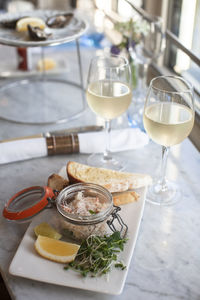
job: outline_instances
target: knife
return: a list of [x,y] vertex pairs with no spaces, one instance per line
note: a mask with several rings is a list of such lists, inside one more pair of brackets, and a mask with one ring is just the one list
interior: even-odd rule
[[105,127],[96,125],[92,125],[90,126],[86,126],[69,128],[60,130],[46,132],[28,136],[19,137],[8,139],[0,140],[0,143],[13,141],[18,140],[30,139],[35,138],[45,137],[60,136],[65,136],[69,134],[83,133],[88,132],[101,131]]

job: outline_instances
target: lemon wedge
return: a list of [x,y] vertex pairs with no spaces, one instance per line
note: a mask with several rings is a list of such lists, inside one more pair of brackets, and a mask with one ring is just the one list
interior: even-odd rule
[[39,235],[35,243],[35,248],[38,254],[39,254],[43,257],[56,262],[65,263],[70,262],[74,260],[80,247],[79,245],[62,241],[56,240],[48,237],[42,236]]
[[49,70],[54,69],[56,67],[56,63],[53,59],[49,58],[45,58],[40,60],[39,60],[37,64],[37,69],[38,71]]
[[47,236],[47,237],[59,240],[62,236],[63,235],[59,234],[53,227],[51,227],[48,223],[44,222],[34,227],[34,231],[36,235],[37,236],[41,235],[42,236]]
[[39,27],[40,29],[44,29],[45,27],[45,23],[42,19],[34,17],[35,18],[31,17],[25,17],[27,18],[23,18],[18,21],[16,25],[16,30],[19,32],[24,32],[28,30],[27,26],[28,24],[34,27]]

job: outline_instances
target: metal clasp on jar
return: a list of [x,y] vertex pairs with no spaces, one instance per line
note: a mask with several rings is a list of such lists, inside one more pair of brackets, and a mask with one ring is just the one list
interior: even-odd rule
[[55,189],[53,190],[54,196],[53,197],[49,197],[47,198],[48,202],[48,206],[47,204],[46,208],[51,208],[55,206],[56,205],[55,200],[59,193],[59,191]]
[[[108,220],[107,219],[107,223],[110,229],[114,232],[119,231],[122,238],[126,236],[128,230],[128,226],[126,225],[121,217],[118,213],[121,209],[120,207],[114,205],[113,208],[114,206],[113,212],[112,210],[111,216],[112,218]],[[114,222],[116,219],[117,221],[120,226],[120,230],[117,230],[115,224],[114,226]]]

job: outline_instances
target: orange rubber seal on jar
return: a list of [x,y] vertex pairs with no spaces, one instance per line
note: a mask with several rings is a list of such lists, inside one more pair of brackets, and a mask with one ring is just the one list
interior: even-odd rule
[[[11,198],[9,200],[6,204],[3,211],[3,215],[6,219],[13,220],[21,220],[29,218],[33,216],[39,212],[49,204],[48,198],[53,198],[56,196],[51,188],[46,186],[42,187],[38,186],[33,186],[20,191],[17,193]],[[25,209],[17,211],[13,211],[13,209],[9,207],[15,202],[13,201],[20,201],[20,199],[24,199],[26,195],[29,196],[30,192],[37,193],[38,190],[41,194],[38,198],[39,201],[33,205]]]

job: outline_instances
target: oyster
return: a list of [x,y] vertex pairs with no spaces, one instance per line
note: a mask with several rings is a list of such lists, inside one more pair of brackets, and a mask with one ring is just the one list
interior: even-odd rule
[[73,17],[73,13],[65,13],[63,14],[59,14],[52,16],[48,18],[47,17],[46,23],[48,27],[53,28],[62,28],[69,24],[69,23]]
[[52,34],[47,33],[43,30],[38,27],[34,27],[29,24],[27,26],[29,35],[32,40],[36,40],[40,41],[45,40]]
[[17,22],[21,19],[25,17],[21,17],[19,18],[4,20],[0,21],[0,26],[4,28],[11,29],[15,29],[16,27]]

